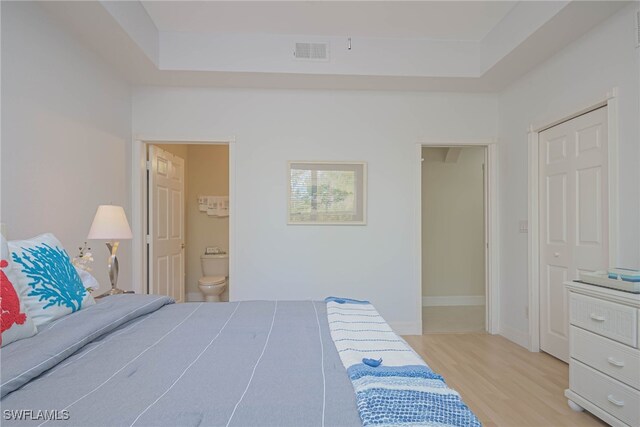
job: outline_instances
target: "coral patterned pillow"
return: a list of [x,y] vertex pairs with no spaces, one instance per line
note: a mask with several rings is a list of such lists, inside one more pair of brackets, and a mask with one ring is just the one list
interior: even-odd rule
[[0,345],[4,346],[14,341],[33,336],[37,331],[32,319],[28,316],[27,311],[19,293],[14,284],[18,279],[15,273],[9,265],[9,252],[6,240],[0,236],[0,287]]
[[47,233],[28,240],[14,241],[9,241],[9,249],[11,253],[11,264],[13,269],[19,272],[19,279],[18,288],[22,289],[25,305],[36,326],[39,327],[59,318],[96,303],[93,298],[85,289],[79,276],[68,255],[61,244],[53,234]]

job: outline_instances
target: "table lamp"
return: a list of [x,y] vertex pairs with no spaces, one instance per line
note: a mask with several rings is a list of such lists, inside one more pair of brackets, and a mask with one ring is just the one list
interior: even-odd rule
[[109,240],[106,244],[110,254],[108,261],[109,276],[112,288],[102,296],[125,293],[125,291],[117,288],[118,273],[119,269],[116,254],[119,244],[119,240],[128,239],[132,239],[132,233],[125,214],[124,210],[121,206],[109,205],[99,205],[87,238],[94,240]]

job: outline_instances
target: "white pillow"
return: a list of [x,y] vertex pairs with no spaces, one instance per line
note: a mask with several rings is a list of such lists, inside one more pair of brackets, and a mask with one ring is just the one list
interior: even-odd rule
[[18,286],[24,288],[24,301],[28,311],[36,326],[39,327],[66,315],[91,305],[95,304],[93,297],[87,292],[77,272],[63,246],[53,234],[48,233],[26,240],[12,241],[8,243],[11,254],[11,262],[13,269],[19,272],[19,282]]
[[80,268],[76,267],[76,270],[81,280],[83,285],[87,290],[91,289],[93,291],[97,290],[100,286],[99,282],[95,278],[91,273],[87,271]]
[[0,311],[1,315],[0,326],[0,345],[4,346],[14,341],[30,337],[37,333],[37,329],[27,311],[17,283],[19,279],[16,273],[12,268],[9,261],[10,257],[7,243],[3,236],[0,236]]

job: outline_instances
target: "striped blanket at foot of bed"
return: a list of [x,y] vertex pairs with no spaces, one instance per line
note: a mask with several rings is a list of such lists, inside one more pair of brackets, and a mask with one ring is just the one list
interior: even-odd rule
[[359,412],[364,426],[481,426],[480,422],[462,400],[459,394],[448,387],[441,376],[433,372],[420,357],[390,327],[369,302],[331,297],[326,299],[328,320],[331,336],[354,387]]

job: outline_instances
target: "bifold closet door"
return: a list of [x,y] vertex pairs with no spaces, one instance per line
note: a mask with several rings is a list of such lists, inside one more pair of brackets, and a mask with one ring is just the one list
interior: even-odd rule
[[569,344],[568,340],[569,320],[568,294],[562,282],[578,279],[579,272],[600,270],[608,268],[608,180],[607,107],[602,107],[541,132],[539,136],[539,167],[540,271],[540,349],[564,361],[569,362]]

